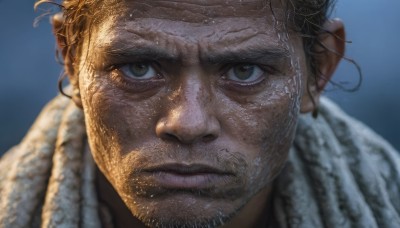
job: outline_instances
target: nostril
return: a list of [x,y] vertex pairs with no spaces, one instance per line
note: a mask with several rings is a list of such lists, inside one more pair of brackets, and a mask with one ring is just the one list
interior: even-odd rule
[[[183,138],[178,138],[180,137],[176,135],[171,133],[164,133],[162,136],[162,137],[164,140],[187,143],[190,140]],[[218,136],[211,134],[207,134],[209,135],[202,136],[200,140],[205,143],[210,142],[216,139],[217,137]]]
[[204,141],[202,142],[209,142],[215,140],[217,138],[216,135],[210,134],[203,136],[202,140]]
[[176,141],[180,141],[180,140],[176,135],[169,133],[165,133],[164,135],[163,133],[164,139],[169,140]]

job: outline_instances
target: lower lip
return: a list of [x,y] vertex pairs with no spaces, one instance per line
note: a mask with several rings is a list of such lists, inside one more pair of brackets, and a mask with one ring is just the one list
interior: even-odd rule
[[158,186],[170,189],[196,189],[209,188],[214,186],[222,181],[228,177],[228,175],[217,174],[213,173],[185,174],[181,174],[169,172],[157,172],[152,174],[155,181]]

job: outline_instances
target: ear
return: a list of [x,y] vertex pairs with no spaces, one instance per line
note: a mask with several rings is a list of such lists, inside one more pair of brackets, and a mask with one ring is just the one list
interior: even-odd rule
[[70,47],[68,47],[68,42],[66,36],[66,31],[64,27],[65,19],[62,13],[56,13],[51,19],[51,23],[53,27],[53,33],[56,40],[58,53],[58,57],[62,57],[64,68],[64,70],[68,77],[73,88],[72,89],[73,93],[71,97],[76,105],[82,109],[82,104],[79,87],[79,82],[78,78],[74,73],[74,63],[73,56],[74,50]]
[[334,72],[345,52],[345,31],[343,22],[339,19],[331,19],[324,23],[323,30],[324,32],[318,36],[318,41],[313,48],[314,53],[316,53],[316,77],[308,75],[306,87],[302,99],[300,112],[303,113],[313,112],[318,106],[320,96],[328,82],[332,77]]

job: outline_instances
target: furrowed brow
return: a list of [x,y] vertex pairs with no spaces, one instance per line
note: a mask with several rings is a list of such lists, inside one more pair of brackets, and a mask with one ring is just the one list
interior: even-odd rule
[[220,53],[209,53],[202,57],[203,61],[207,62],[211,64],[219,64],[241,62],[253,62],[258,61],[269,62],[273,62],[282,61],[282,60],[290,57],[290,53],[287,49],[281,48],[267,48],[261,47],[263,48],[253,48],[242,50],[236,50],[232,51],[228,50]]
[[178,55],[154,45],[155,46],[144,45],[126,46],[122,44],[118,45],[113,45],[107,46],[102,48],[102,54],[107,56],[111,56],[117,58],[125,58],[141,60],[161,60],[171,62],[175,62],[179,59]]

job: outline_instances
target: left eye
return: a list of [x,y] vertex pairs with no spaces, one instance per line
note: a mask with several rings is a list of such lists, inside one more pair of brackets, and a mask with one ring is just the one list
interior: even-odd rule
[[156,70],[148,63],[142,62],[138,62],[136,63],[126,64],[118,69],[128,77],[138,80],[143,80],[150,79],[157,76]]
[[234,66],[230,68],[226,74],[227,78],[227,79],[240,82],[252,82],[257,80],[264,74],[264,70],[262,70],[259,66],[252,64],[240,64]]

